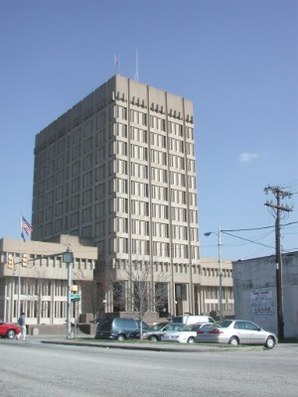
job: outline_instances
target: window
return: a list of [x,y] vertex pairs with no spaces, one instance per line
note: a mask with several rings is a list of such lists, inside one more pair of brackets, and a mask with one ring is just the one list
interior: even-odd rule
[[125,311],[125,300],[126,302],[125,295],[125,282],[121,281],[123,282],[117,282],[113,284],[113,308],[114,312]]
[[183,301],[187,300],[187,293],[186,284],[176,284],[175,287],[175,296],[176,300],[183,300]]

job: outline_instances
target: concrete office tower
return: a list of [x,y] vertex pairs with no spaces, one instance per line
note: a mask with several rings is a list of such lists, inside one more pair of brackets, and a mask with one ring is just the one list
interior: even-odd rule
[[[36,135],[34,172],[33,227],[32,240],[50,241],[62,234],[69,234],[92,240],[98,248],[98,272],[108,277],[107,269],[113,269],[113,280],[125,281],[125,271],[134,267],[150,266],[152,284],[157,274],[162,274],[165,278],[159,286],[166,285],[167,302],[163,309],[171,314],[189,311],[193,313],[200,312],[194,280],[199,257],[198,224],[193,109],[191,101],[117,74]],[[106,311],[119,310],[135,310],[129,302],[118,304],[112,291],[108,288],[104,297]],[[131,289],[131,283],[127,282],[122,288],[123,298]]]

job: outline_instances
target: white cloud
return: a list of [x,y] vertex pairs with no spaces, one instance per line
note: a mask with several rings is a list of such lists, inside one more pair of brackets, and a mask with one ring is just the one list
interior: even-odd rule
[[261,157],[261,154],[258,153],[244,152],[240,154],[239,157],[240,162],[251,162]]

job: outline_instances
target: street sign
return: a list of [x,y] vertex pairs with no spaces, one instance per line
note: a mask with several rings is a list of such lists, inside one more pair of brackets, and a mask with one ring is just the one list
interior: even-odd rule
[[70,296],[71,301],[74,302],[79,301],[81,298],[81,294],[77,293],[71,293]]

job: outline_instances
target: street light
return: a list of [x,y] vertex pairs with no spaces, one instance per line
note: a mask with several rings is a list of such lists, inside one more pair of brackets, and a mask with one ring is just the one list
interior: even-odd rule
[[68,276],[67,295],[67,339],[72,339],[73,335],[71,331],[71,295],[72,277],[71,273],[73,260],[73,253],[68,247],[66,251],[66,252],[63,253],[63,262],[67,265],[68,273],[67,271]]
[[219,312],[220,320],[223,320],[223,310],[222,299],[223,295],[222,278],[222,269],[221,250],[221,233],[222,231],[219,227],[218,232],[207,232],[203,234],[208,237],[209,236],[212,234],[213,234],[217,235],[218,239],[218,245],[217,243],[218,251],[218,263],[219,281],[219,299],[218,297],[219,305]]

